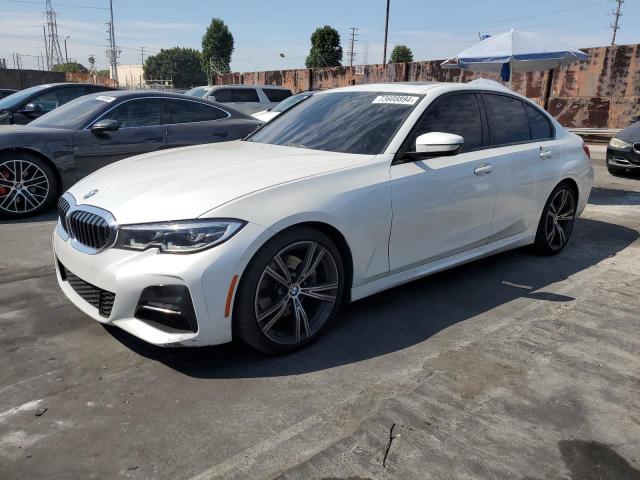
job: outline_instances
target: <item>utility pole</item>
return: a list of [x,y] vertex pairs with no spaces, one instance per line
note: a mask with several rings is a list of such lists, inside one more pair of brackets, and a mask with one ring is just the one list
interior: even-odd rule
[[69,64],[67,46],[67,41],[70,37],[71,36],[66,36],[64,40],[65,56],[65,71],[67,71],[68,73]]
[[388,29],[389,17],[390,4],[390,0],[387,0],[386,7],[385,31],[384,39],[383,60],[383,64],[386,64],[387,54]]
[[614,22],[610,25],[613,31],[613,35],[612,38],[611,45],[615,45],[616,39],[617,31],[621,28],[619,24],[619,19],[622,15],[621,10],[622,6],[625,2],[625,0],[615,0],[616,4],[616,10],[611,14],[615,17]]
[[111,69],[111,78],[117,82],[118,81],[117,64],[117,59],[120,53],[115,43],[115,32],[113,16],[113,9],[112,0],[109,1],[110,13],[110,20],[107,24],[108,28],[107,32],[108,36],[109,47],[106,52],[107,56]]
[[357,40],[356,39],[357,33],[356,33],[359,29],[355,27],[350,28],[351,32],[350,37],[351,37],[350,42],[350,49],[347,53],[347,54],[349,58],[349,65],[353,67],[353,61],[355,56],[357,55],[354,50],[354,45]]
[[144,51],[145,47],[143,45],[141,48],[140,46],[141,54],[141,64],[144,65]]

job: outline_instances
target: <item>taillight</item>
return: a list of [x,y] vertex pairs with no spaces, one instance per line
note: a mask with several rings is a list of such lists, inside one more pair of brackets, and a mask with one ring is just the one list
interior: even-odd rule
[[583,143],[582,146],[583,149],[588,158],[591,158],[590,150],[589,146],[585,143]]

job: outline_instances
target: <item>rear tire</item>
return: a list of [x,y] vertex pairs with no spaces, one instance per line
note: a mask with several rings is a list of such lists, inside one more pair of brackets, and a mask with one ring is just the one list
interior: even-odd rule
[[541,255],[554,255],[560,253],[566,245],[569,239],[573,229],[577,207],[577,196],[573,188],[567,183],[561,183],[553,190],[548,199],[543,210],[539,223],[534,245],[534,249]]
[[23,218],[36,215],[49,208],[55,201],[58,189],[58,183],[57,178],[51,166],[46,161],[35,155],[24,152],[5,152],[0,155],[0,217],[7,219]]
[[619,168],[617,167],[607,166],[607,168],[610,174],[616,176],[618,176],[622,174],[625,170],[626,169]]
[[290,353],[300,349],[314,340],[335,316],[341,303],[344,289],[344,271],[342,259],[337,248],[328,236],[310,227],[293,227],[270,239],[255,255],[245,270],[235,297],[233,320],[233,334],[254,348],[267,354],[278,355]]

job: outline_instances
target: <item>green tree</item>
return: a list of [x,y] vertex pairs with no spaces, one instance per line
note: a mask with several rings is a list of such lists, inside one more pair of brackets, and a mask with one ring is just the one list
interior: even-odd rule
[[335,29],[328,25],[316,29],[311,36],[311,49],[305,61],[307,68],[333,66],[340,66],[343,54],[343,50],[340,44],[340,35]]
[[200,52],[191,48],[174,47],[169,49],[163,49],[156,55],[150,56],[145,60],[144,69],[144,75],[147,80],[153,77],[165,79],[172,78],[174,87],[181,88],[188,88],[206,83],[206,78],[201,69],[201,62],[202,56]]
[[410,48],[404,45],[396,45],[393,50],[390,57],[389,63],[398,63],[413,62],[413,54]]
[[[230,66],[231,58],[234,48],[234,39],[229,29],[221,19],[217,18],[213,18],[202,39],[202,70],[208,78],[212,72],[217,71],[221,73],[226,73],[230,71]],[[211,64],[212,60],[215,71],[211,69]]]
[[74,61],[69,61],[71,62],[58,64],[53,66],[52,71],[57,72],[83,73],[89,73],[86,67],[79,63]]
[[109,78],[110,76],[110,70],[108,69],[101,69],[103,70],[98,70],[97,73],[96,73],[99,78]]

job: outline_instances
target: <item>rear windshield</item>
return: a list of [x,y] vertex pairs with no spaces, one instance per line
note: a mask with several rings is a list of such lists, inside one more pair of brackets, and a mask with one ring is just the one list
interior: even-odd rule
[[326,151],[359,154],[378,154],[383,152],[389,142],[421,99],[423,95],[414,95],[379,92],[356,92],[350,91],[314,95],[294,108],[284,112],[248,138],[247,141]]

